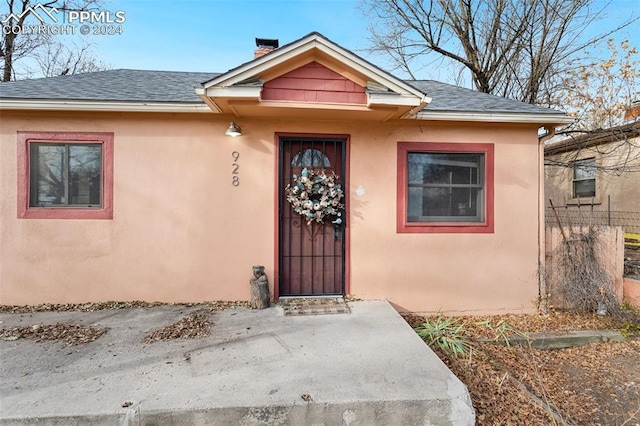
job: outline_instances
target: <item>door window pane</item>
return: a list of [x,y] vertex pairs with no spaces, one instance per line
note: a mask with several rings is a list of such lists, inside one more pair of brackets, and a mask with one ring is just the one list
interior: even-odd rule
[[302,151],[297,153],[294,157],[291,165],[294,167],[319,167],[330,168],[331,166],[330,162],[327,156],[320,150],[311,148],[312,149],[306,149]]

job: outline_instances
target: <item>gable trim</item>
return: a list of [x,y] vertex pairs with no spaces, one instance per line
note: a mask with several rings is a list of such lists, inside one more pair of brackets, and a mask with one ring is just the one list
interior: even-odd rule
[[[349,51],[335,44],[317,33],[311,34],[241,66],[226,73],[218,76],[204,83],[202,88],[196,89],[196,93],[201,96],[216,96],[213,88],[231,88],[234,92],[239,88],[234,85],[265,72],[272,68],[277,66],[315,49],[340,62],[346,66],[374,81],[378,84],[386,86],[400,98],[393,104],[416,106],[422,103],[427,104],[432,100],[428,96],[401,80],[391,75]],[[373,104],[378,104],[390,98],[375,95]],[[234,97],[240,95],[235,93]]]

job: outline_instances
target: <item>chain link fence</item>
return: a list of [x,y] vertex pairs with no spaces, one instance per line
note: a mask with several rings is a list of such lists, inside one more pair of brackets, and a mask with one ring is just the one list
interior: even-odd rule
[[561,226],[621,226],[626,233],[640,233],[640,211],[612,211],[605,209],[591,208],[591,206],[578,207],[576,206],[555,206],[555,213],[559,216],[557,220],[552,207],[547,208],[545,217],[546,225],[551,226],[558,226],[558,219]]

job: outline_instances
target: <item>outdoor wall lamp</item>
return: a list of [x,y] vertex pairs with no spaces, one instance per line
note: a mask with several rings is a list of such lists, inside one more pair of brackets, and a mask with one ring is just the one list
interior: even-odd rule
[[242,134],[241,128],[234,122],[232,121],[229,126],[227,130],[225,131],[225,135],[233,137],[241,136]]

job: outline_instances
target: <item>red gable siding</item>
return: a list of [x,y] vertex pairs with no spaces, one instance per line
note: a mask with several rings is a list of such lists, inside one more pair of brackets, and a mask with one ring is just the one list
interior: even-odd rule
[[316,62],[312,62],[306,65],[287,73],[264,84],[261,97],[266,100],[337,103],[366,104],[366,96],[364,88]]

